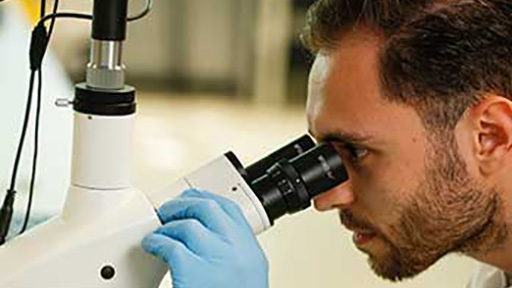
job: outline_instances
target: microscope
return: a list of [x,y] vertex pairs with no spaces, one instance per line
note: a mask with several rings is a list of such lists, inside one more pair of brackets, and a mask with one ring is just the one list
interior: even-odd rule
[[167,190],[149,197],[131,185],[129,174],[131,137],[136,108],[135,89],[125,84],[125,68],[122,61],[123,42],[126,38],[127,0],[94,0],[90,61],[87,67],[86,82],[75,85],[75,98],[71,103],[74,110],[74,128],[71,181],[65,205],[61,214],[0,246],[0,287],[13,288],[51,287],[60,288],[158,288],[168,268],[165,263],[144,252],[140,246],[142,238],[162,225],[154,209],[187,189],[194,188],[219,194],[235,202],[240,206],[254,233],[258,234],[270,228],[279,217],[301,211],[309,207],[313,197],[334,187],[348,179],[342,160],[330,143],[315,144],[309,136],[302,136],[246,168],[231,151],[220,156],[204,166],[174,182]]

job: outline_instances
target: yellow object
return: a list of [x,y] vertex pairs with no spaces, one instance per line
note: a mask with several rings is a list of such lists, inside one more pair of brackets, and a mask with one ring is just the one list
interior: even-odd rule
[[40,5],[41,1],[37,0],[18,0],[23,6],[26,13],[27,17],[31,24],[35,25],[37,22],[39,18],[40,10]]

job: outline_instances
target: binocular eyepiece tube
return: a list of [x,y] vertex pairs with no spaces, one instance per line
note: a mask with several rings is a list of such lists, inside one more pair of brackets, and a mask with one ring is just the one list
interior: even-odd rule
[[[287,214],[295,213],[310,207],[312,198],[348,180],[348,175],[341,158],[330,143],[321,143],[316,145],[308,135],[304,135],[246,168],[242,168],[240,164],[236,165],[239,171],[247,182],[262,204],[272,224],[277,219]],[[233,161],[233,155],[225,155]]]

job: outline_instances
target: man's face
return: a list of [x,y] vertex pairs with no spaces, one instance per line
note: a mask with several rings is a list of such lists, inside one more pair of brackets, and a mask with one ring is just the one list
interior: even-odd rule
[[423,271],[444,255],[452,251],[472,252],[482,249],[483,243],[501,235],[491,221],[499,211],[499,198],[493,189],[485,189],[467,174],[463,158],[459,157],[456,139],[449,133],[431,133],[426,130],[417,112],[411,107],[386,100],[379,85],[378,62],[379,38],[353,33],[344,37],[336,49],[327,53],[319,53],[313,66],[310,77],[307,111],[311,134],[320,141],[332,142],[344,159],[350,180],[315,199],[315,208],[322,210],[339,209],[341,222],[354,233],[354,242],[358,248],[368,254],[371,266],[378,275],[390,280],[399,280],[413,276]]

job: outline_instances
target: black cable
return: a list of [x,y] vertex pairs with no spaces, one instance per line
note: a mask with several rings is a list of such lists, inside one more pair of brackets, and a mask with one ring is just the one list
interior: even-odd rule
[[38,50],[35,46],[39,46],[46,45],[46,35],[45,30],[42,34],[40,29],[36,28],[33,33],[32,41],[31,46],[31,53],[30,57],[31,65],[31,71],[29,89],[28,97],[27,101],[24,121],[23,123],[20,141],[18,145],[17,151],[13,168],[11,182],[9,190],[15,191],[15,185],[18,172],[19,164],[20,162],[27,129],[30,116],[30,109],[32,101],[32,93],[35,77],[35,73],[38,69],[37,64],[32,62],[37,62],[39,55],[32,55],[37,53],[33,53]]
[[[35,77],[35,73],[38,67],[35,69],[31,66],[31,72],[29,86],[29,90],[28,97],[26,105],[25,116],[23,124],[22,129],[20,140],[18,146],[13,169],[10,186],[10,190],[14,191],[20,161],[23,148],[23,144],[26,136],[26,133],[30,116],[30,109],[32,101],[32,93]],[[45,19],[49,15],[45,15],[41,20]],[[33,38],[38,38],[35,37],[36,33],[33,33]],[[35,46],[34,44],[30,46]],[[38,23],[42,23],[41,21]],[[33,64],[30,65],[33,66]]]
[[11,181],[10,190],[15,190],[15,186],[17,174],[18,169],[23,148],[24,138],[25,140],[29,120],[33,93],[32,92],[34,84],[35,76],[35,71],[31,71],[29,83],[29,89],[28,96],[26,104],[25,116],[22,128],[20,140],[18,146],[12,174]]
[[42,87],[42,82],[43,78],[41,68],[38,71],[38,92],[36,106],[35,122],[34,135],[34,142],[32,166],[32,171],[29,192],[29,198],[26,211],[25,219],[22,228],[18,234],[22,234],[26,231],[30,217],[33,199],[35,183],[36,177],[38,153],[39,149],[39,133],[40,113],[41,109]]
[[[10,223],[11,223],[16,192],[15,187],[24,144],[30,118],[34,84],[36,72],[39,70],[38,77],[39,77],[38,84],[39,88],[38,97],[39,99],[42,93],[42,73],[40,70],[40,61],[42,61],[42,56],[47,45],[46,36],[46,30],[43,25],[42,27],[36,27],[32,35],[30,59],[30,67],[31,69],[29,89],[25,113],[25,116],[22,128],[20,140],[18,146],[12,173],[11,183],[6,195],[2,208],[0,210],[0,244],[4,243],[10,228]],[[33,189],[35,178],[35,170],[37,161],[38,145],[38,129],[36,129],[36,141],[34,149],[34,154],[32,170],[31,191],[33,191]],[[40,15],[41,18],[45,16],[46,12],[46,0],[41,0]],[[38,99],[38,103],[36,120],[37,128],[39,124],[40,100]],[[38,50],[43,47],[43,51],[38,53],[34,56],[34,52]],[[33,64],[38,62],[39,58],[41,59],[38,64]],[[32,201],[29,199],[30,206]],[[23,231],[27,228],[24,226]],[[33,198],[31,194],[29,198]]]
[[[54,12],[51,14],[45,15],[44,17],[39,20],[38,25],[43,23],[49,20],[57,18],[71,18],[85,20],[91,20],[93,19],[93,15],[89,14],[78,13],[68,12],[62,12],[58,13]],[[134,16],[129,16],[127,19],[128,22],[130,22],[138,20],[144,17],[149,13],[152,8],[153,0],[146,0],[146,6],[144,10],[140,13]]]
[[25,116],[22,128],[20,139],[18,146],[14,164],[13,171],[10,188],[9,188],[5,197],[4,202],[0,210],[0,246],[4,243],[8,233],[13,212],[13,205],[16,193],[15,189],[16,178],[25,138],[29,120],[32,100],[34,83],[36,71],[35,70],[31,70],[28,95],[26,105]]
[[[143,11],[133,16],[129,16],[127,19],[129,22],[138,20],[144,17],[151,11],[153,3],[153,0],[146,0],[146,5]],[[65,16],[65,18],[79,18],[77,17],[71,17]],[[7,1],[5,0],[0,0],[0,3],[3,2]],[[91,20],[93,15],[88,15],[86,16],[91,16]],[[81,18],[84,19],[88,19],[90,18]],[[87,14],[80,14],[82,15],[86,15]],[[71,13],[74,14],[76,13]]]
[[86,20],[92,20],[93,16],[89,14],[85,14],[68,12],[61,12],[59,13],[55,13],[49,14],[45,16],[39,20],[38,25],[42,24],[47,21],[50,20],[58,18],[70,18]]
[[138,14],[133,16],[129,16],[127,19],[128,22],[135,21],[140,19],[144,17],[152,10],[153,0],[146,0],[146,5],[143,11]]
[[[55,17],[51,22],[48,34],[48,43],[52,35],[54,27],[56,21]],[[55,0],[54,3],[52,14],[56,14],[58,9],[59,1],[60,0]]]
[[[41,108],[42,92],[43,75],[42,71],[42,67],[39,67],[38,74],[38,92],[36,106],[35,124],[34,133],[34,146],[31,178],[29,192],[29,197],[26,210],[26,213],[22,228],[18,234],[21,234],[25,232],[27,228],[29,223],[33,200],[36,175],[38,154],[39,146],[39,128]],[[47,38],[49,40],[53,32],[55,21],[55,17],[51,22]],[[53,9],[52,13],[54,14],[58,11],[59,0],[55,0]],[[45,45],[48,46],[48,40]],[[41,18],[45,16],[42,14]],[[46,51],[46,47],[44,50]]]

